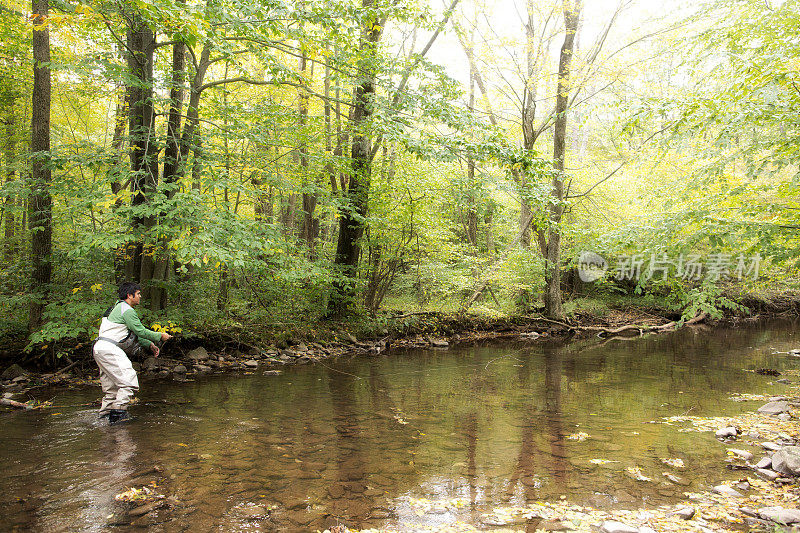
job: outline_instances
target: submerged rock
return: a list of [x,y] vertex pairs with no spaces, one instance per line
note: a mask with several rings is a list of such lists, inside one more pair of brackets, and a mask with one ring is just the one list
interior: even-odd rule
[[621,522],[608,520],[603,522],[600,528],[600,533],[638,533],[639,529],[635,527],[630,526]]
[[790,406],[788,402],[784,401],[773,401],[764,405],[758,409],[759,413],[771,415],[776,415],[790,411]]
[[772,469],[777,472],[789,475],[796,475],[800,474],[800,446],[787,446],[775,452],[772,457]]
[[788,509],[780,507],[765,507],[758,510],[759,516],[763,519],[768,520],[782,524],[787,525],[800,522],[800,510],[794,509]]
[[172,368],[172,372],[175,374],[185,374],[187,371],[187,369],[184,365],[180,364]]
[[763,448],[769,451],[777,451],[783,448],[779,445],[773,442],[762,442],[761,445]]
[[744,497],[741,493],[734,489],[726,485],[718,485],[712,488],[712,492],[717,494],[735,497]]
[[254,506],[242,509],[241,513],[244,518],[254,520],[265,518],[269,515],[269,511],[266,507],[262,506]]
[[750,452],[745,450],[737,449],[728,449],[728,452],[736,456],[745,460],[745,461],[749,461],[753,459],[754,455]]
[[155,357],[150,357],[146,358],[143,364],[143,368],[148,371],[152,371],[158,368],[158,361]]

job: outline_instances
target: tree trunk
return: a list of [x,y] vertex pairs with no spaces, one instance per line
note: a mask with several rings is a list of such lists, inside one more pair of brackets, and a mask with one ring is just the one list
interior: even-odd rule
[[493,230],[493,206],[489,204],[486,211],[484,218],[485,228],[485,234],[487,253],[491,256],[495,255],[495,250]]
[[[6,187],[10,189],[11,185],[16,180],[16,118],[14,110],[15,101],[10,99],[7,113],[5,119],[5,139],[3,150],[5,163]],[[6,266],[10,264],[16,251],[15,234],[15,217],[16,199],[14,195],[9,192],[5,198],[3,207],[4,213],[4,254]]]
[[49,189],[51,184],[50,153],[50,118],[51,96],[50,51],[49,32],[46,26],[35,28],[44,24],[48,15],[49,0],[32,0],[32,16],[34,27],[32,42],[34,64],[33,75],[31,134],[31,191],[28,209],[31,235],[31,261],[32,265],[31,298],[28,327],[31,333],[41,328],[43,312],[49,293],[49,287],[52,275],[52,200]]
[[360,241],[365,228],[368,207],[371,167],[371,140],[364,128],[373,113],[372,101],[375,90],[375,58],[383,27],[374,16],[374,0],[362,0],[364,19],[361,38],[361,54],[357,71],[360,77],[356,79],[352,124],[351,165],[350,178],[345,198],[346,202],[340,212],[339,234],[335,260],[335,264],[340,270],[340,277],[334,281],[328,307],[329,315],[340,316],[346,313],[355,301],[357,268],[360,252]]
[[545,315],[552,319],[563,319],[562,297],[560,285],[560,256],[561,236],[560,225],[564,208],[564,184],[563,177],[565,153],[567,118],[571,61],[574,50],[574,43],[581,11],[581,0],[565,0],[563,6],[565,22],[565,35],[560,55],[556,101],[556,118],[554,126],[553,153],[553,166],[559,172],[553,176],[551,194],[553,198],[549,211],[549,225],[545,261],[545,292],[544,297]]
[[[107,174],[115,200],[111,210],[117,211],[123,204],[123,200],[120,194],[123,188],[122,178],[124,137],[127,127],[127,117],[128,107],[126,91],[118,86],[119,93],[115,111],[115,121],[112,142],[113,151],[117,159],[110,167]],[[120,246],[114,253],[114,264],[115,281],[118,286],[126,280],[126,254],[127,246]]]
[[[181,118],[185,88],[185,43],[177,41],[173,45],[172,74],[170,93],[170,106],[167,124],[166,146],[164,150],[163,179],[167,199],[171,199],[177,190],[182,166],[180,156]],[[151,310],[156,311],[166,308],[168,295],[164,284],[168,279],[170,268],[171,259],[165,239],[160,239],[153,256],[155,263],[152,275],[152,280],[158,283],[150,286],[149,305]]]
[[[129,14],[130,24],[127,34],[127,60],[129,73],[134,81],[128,87],[130,145],[132,205],[144,207],[155,188],[158,177],[157,147],[154,128],[153,87],[153,60],[155,40],[155,34],[136,12]],[[144,236],[155,224],[155,216],[138,214],[133,217],[132,227],[136,240],[128,245],[127,253],[126,276],[128,280],[136,281],[143,284],[143,296],[146,300],[149,296],[149,287],[147,283],[152,277],[154,266],[152,244],[145,247]]]
[[[465,228],[467,241],[473,248],[477,248],[478,210],[476,194],[475,169],[475,162],[471,154],[467,154],[467,194],[466,219]],[[469,66],[468,104],[469,110],[474,110],[475,104],[475,66],[473,57],[474,51],[474,25],[470,34],[469,45],[465,48]]]
[[[299,162],[303,181],[307,188],[310,184],[309,179],[308,119],[309,113],[309,96],[305,88],[308,84],[306,76],[307,64],[307,58],[304,52],[299,59],[300,88],[298,88],[298,106],[300,143],[299,148]],[[303,192],[302,197],[303,220],[301,230],[301,238],[307,242],[309,259],[313,261],[316,256],[315,244],[319,233],[319,221],[315,215],[318,198],[316,190]],[[313,78],[313,64],[310,77]],[[312,185],[316,187],[316,182]]]

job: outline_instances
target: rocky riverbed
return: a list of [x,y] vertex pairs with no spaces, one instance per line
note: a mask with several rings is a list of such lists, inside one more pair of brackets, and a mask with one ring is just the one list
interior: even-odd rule
[[[463,498],[438,499],[409,492],[368,508],[367,521],[386,521],[379,531],[406,530],[408,523],[396,522],[399,506],[412,516],[431,517],[422,529],[436,531],[629,531],[697,531],[788,530],[800,524],[797,502],[800,498],[797,477],[800,472],[800,449],[798,445],[800,394],[797,385],[800,374],[791,364],[778,367],[782,372],[753,367],[748,375],[774,389],[776,394],[730,394],[730,399],[743,407],[733,416],[694,416],[683,409],[672,411],[683,414],[639,420],[683,438],[699,433],[720,451],[719,473],[707,461],[702,468],[706,482],[689,486],[688,479],[697,479],[697,464],[687,460],[694,451],[685,445],[674,455],[660,455],[660,469],[646,468],[641,458],[618,465],[615,480],[642,487],[642,492],[684,494],[682,500],[665,505],[646,505],[633,500],[626,509],[622,499],[611,505],[557,496],[515,505],[483,505],[466,520]],[[199,347],[143,361],[139,368],[142,382],[157,380],[150,388],[170,389],[189,380],[204,383],[200,376],[233,372],[271,383],[313,368],[286,370],[285,365],[315,363],[322,367],[335,364],[330,358],[361,354],[352,361],[389,361],[393,358],[370,358],[396,345],[425,346],[432,359],[453,352],[447,349],[465,341],[464,337],[419,335],[393,341],[348,339],[335,343],[292,343],[287,347],[216,352]],[[186,489],[175,489],[184,474],[172,467],[151,466],[129,478],[115,500],[117,509],[109,519],[109,524],[148,527],[169,522],[172,516],[198,507],[196,500],[185,500]],[[71,370],[57,374],[33,374],[11,366],[4,376],[5,393],[21,401],[34,394],[38,397],[27,406],[55,411],[61,406],[48,404],[42,385],[85,385],[92,382]],[[281,513],[312,512],[319,503],[302,504],[270,499],[267,491],[263,504],[253,498],[228,510],[232,520],[247,521],[260,530],[281,522]],[[614,449],[599,438],[599,427],[564,431],[563,440],[571,448],[572,465],[589,463],[599,470],[622,458],[576,452],[596,441],[599,449]],[[522,361],[510,355],[488,356],[475,366],[476,385],[483,387],[487,372],[503,361],[518,369]],[[187,450],[187,460],[203,465],[221,462],[220,452],[206,449]],[[415,424],[413,413],[393,409],[384,419],[405,432]],[[513,332],[514,338],[525,345],[537,345],[549,336],[540,332]],[[369,487],[360,496],[382,500],[384,491]],[[334,529],[337,533],[359,529],[345,520]],[[343,495],[330,492],[340,485],[331,485],[323,499],[340,500]],[[459,516],[460,521],[437,524],[436,516]],[[235,472],[252,467],[248,462],[227,465]],[[794,364],[796,352],[777,355]],[[425,433],[418,430],[413,439],[426,440]],[[290,450],[287,440],[275,445]],[[575,470],[575,477],[586,471],[585,466]],[[211,379],[240,379],[235,375]],[[182,441],[164,446],[186,446]],[[355,384],[361,379],[350,373]]]

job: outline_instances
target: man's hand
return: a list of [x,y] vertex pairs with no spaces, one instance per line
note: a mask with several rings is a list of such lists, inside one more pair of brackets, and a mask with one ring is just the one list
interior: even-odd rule
[[165,332],[161,332],[161,341],[164,342],[165,342],[170,339],[174,337],[173,336]]
[[154,355],[154,357],[158,357],[160,352],[159,348],[155,343],[151,343],[150,348]]

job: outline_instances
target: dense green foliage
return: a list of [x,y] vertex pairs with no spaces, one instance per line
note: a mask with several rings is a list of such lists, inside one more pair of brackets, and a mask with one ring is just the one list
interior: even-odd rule
[[[27,333],[31,260],[29,252],[31,33],[29,6],[6,2],[0,9],[0,84],[3,274],[0,280],[1,336],[19,335],[54,352],[92,337],[99,315],[114,300],[114,286],[124,278],[140,280],[146,288],[145,320],[203,332],[243,329],[269,332],[329,318],[332,290],[355,295],[347,310],[357,315],[382,311],[458,310],[485,284],[470,310],[490,314],[528,312],[540,306],[546,263],[537,242],[555,228],[561,236],[565,296],[630,294],[659,299],[690,318],[700,311],[740,310],[730,292],[790,290],[797,285],[800,172],[797,111],[800,100],[800,6],[793,0],[774,6],[760,1],[710,2],[667,19],[648,18],[637,4],[584,12],[570,81],[565,172],[554,172],[550,159],[554,116],[541,113],[554,101],[563,18],[561,2],[529,1],[527,25],[491,32],[495,14],[480,20],[473,13],[493,8],[476,1],[443,7],[417,2],[233,0],[198,2],[179,0],[121,3],[72,0],[53,2],[49,19],[53,80],[50,167],[53,202],[53,270],[42,327]],[[694,254],[707,266],[710,257],[724,256],[726,269],[718,276],[686,277],[675,264],[666,274],[615,280],[622,259],[640,255],[645,271],[654,258],[668,257],[675,263]],[[577,283],[573,266],[582,250],[596,250],[610,262],[608,274],[593,284]],[[337,247],[342,217],[359,227],[353,243],[357,269],[351,272]],[[136,37],[153,37],[152,48],[133,49]],[[565,183],[564,198],[552,196],[555,179]],[[631,31],[619,21],[632,16],[641,26]],[[757,275],[751,267],[754,254],[761,258]],[[564,211],[563,218],[548,216],[555,206]]]

